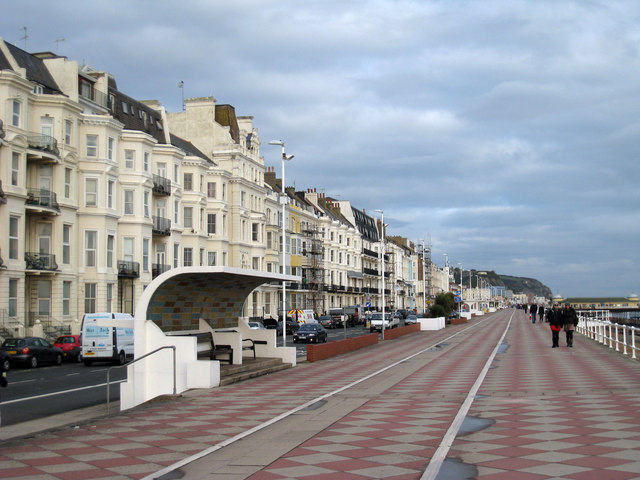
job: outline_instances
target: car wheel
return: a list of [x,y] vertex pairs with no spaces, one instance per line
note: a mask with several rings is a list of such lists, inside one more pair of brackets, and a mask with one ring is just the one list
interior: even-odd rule
[[124,365],[126,360],[126,357],[124,351],[121,351],[118,356],[118,365]]
[[57,354],[55,361],[56,366],[57,365],[61,365],[62,363],[62,356],[61,354]]
[[83,362],[86,367],[90,367],[92,365],[92,361],[87,359],[83,359]]
[[83,360],[83,358],[81,352],[76,355],[76,359],[77,363],[81,363]]
[[4,361],[3,359],[3,369],[6,373],[7,370],[8,372],[10,368],[10,363],[9,359],[5,359]]
[[30,360],[30,367],[32,368],[36,368],[38,365],[38,360],[36,356],[32,356]]

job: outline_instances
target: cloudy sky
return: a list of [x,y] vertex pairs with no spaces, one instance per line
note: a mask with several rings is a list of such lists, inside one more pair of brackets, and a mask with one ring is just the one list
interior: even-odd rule
[[281,138],[295,159],[287,164],[286,181],[299,189],[314,188],[372,213],[383,208],[389,234],[431,240],[434,261],[442,266],[446,252],[452,265],[536,278],[563,296],[625,296],[639,291],[640,177],[638,166],[640,130],[640,3],[636,0],[304,0],[58,1],[0,0],[0,37],[24,49],[34,51],[52,51],[114,74],[120,90],[137,99],[159,99],[169,111],[181,110],[183,80],[185,97],[215,96],[219,103],[233,104],[238,115],[253,115],[263,143],[264,162],[280,171],[280,150],[267,141]]

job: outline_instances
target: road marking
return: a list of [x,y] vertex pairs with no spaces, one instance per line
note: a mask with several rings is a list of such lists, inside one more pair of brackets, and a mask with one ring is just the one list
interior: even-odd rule
[[421,354],[428,351],[436,346],[486,322],[489,319],[485,318],[479,322],[469,326],[442,340],[400,360],[351,383],[331,392],[313,399],[301,405],[279,415],[267,421],[213,446],[162,469],[159,471],[145,477],[141,480],[156,480],[163,476],[173,471],[208,455],[269,426],[310,406],[318,402],[342,392],[357,385]]
[[24,383],[28,383],[42,380],[44,379],[32,379],[28,380],[14,381],[12,379],[11,384],[12,385],[20,384]]
[[431,459],[429,464],[419,480],[435,480],[446,457],[456,437],[460,427],[469,410],[474,399],[503,340],[510,326],[511,321],[516,310],[514,310],[503,333],[476,380],[476,381],[469,392],[465,401],[460,408],[454,420],[447,431],[440,445]]
[[[18,399],[5,401],[0,403],[0,405],[5,405],[43,398],[69,393],[85,390],[107,386],[107,382],[102,384],[94,385],[56,392]],[[127,380],[120,380],[118,381],[110,382],[113,384],[122,383]]]

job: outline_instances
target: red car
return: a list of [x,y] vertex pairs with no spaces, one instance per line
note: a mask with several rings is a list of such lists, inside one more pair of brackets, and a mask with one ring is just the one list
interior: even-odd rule
[[81,335],[64,335],[59,337],[54,341],[54,346],[59,348],[63,351],[63,355],[64,359],[69,359],[76,362],[82,362],[82,340]]

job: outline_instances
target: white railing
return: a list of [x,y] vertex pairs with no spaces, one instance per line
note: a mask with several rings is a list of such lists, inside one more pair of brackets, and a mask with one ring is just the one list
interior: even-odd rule
[[635,342],[636,334],[640,329],[627,325],[614,323],[609,320],[609,311],[588,311],[590,312],[577,311],[580,319],[579,325],[575,328],[577,332],[603,344],[622,352],[625,355],[631,354],[631,358],[637,358],[636,352],[638,349]]

